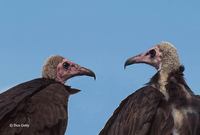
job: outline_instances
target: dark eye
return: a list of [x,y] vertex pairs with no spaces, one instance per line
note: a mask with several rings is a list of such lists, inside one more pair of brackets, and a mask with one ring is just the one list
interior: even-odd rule
[[156,51],[153,49],[149,51],[150,57],[153,58],[156,56]]
[[68,69],[70,65],[70,64],[66,62],[63,63],[63,68],[66,69]]

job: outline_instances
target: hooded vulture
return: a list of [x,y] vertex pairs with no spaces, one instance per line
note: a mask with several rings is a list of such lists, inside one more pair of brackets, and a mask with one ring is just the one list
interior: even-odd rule
[[125,67],[132,64],[140,63],[144,63],[152,66],[157,69],[157,73],[155,74],[147,85],[130,95],[124,100],[121,103],[107,122],[105,126],[101,131],[99,135],[200,135],[200,98],[194,94],[185,81],[183,73],[184,67],[180,63],[177,51],[175,47],[171,43],[167,42],[161,42],[146,52],[130,58],[125,62]]
[[68,99],[70,95],[78,92],[78,89],[74,89],[64,84],[67,80],[75,76],[87,75],[95,78],[95,74],[90,70],[72,62],[68,60],[61,56],[53,56],[48,58],[46,62],[43,67],[42,78],[38,78],[27,82],[22,83],[14,87],[9,89],[3,93],[0,94],[0,135],[64,135],[67,126],[68,116],[67,105],[68,107]]

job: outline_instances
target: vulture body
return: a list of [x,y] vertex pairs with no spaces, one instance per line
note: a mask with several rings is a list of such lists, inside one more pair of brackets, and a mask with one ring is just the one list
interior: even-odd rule
[[[0,95],[0,135],[64,135],[67,126],[68,116],[68,99],[70,95],[78,92],[80,90],[74,89],[66,85],[60,81],[56,80],[58,79],[53,79],[44,77],[25,82],[12,88],[11,88]],[[52,59],[54,62],[59,59],[63,61],[60,56],[52,56],[50,61],[48,60],[49,65],[49,61],[52,67],[53,66]],[[58,65],[62,61],[57,61],[56,68]],[[91,70],[91,76],[95,76],[94,75]],[[85,74],[89,75],[89,71]],[[79,73],[80,76],[80,70]],[[49,67],[44,67],[47,68]],[[83,71],[82,74],[83,76]]]
[[37,79],[21,84],[12,88],[6,92],[0,95],[0,118],[1,116],[0,123],[0,134],[3,135],[52,135],[64,135],[66,129],[67,121],[67,101],[71,92],[71,88],[59,83],[52,80],[44,79]]
[[[200,135],[200,98],[196,95],[193,94],[193,93],[185,81],[183,74],[184,68],[182,65],[178,64],[178,60],[177,56],[173,56],[178,54],[172,54],[167,50],[163,50],[163,48],[170,48],[176,53],[175,49],[169,42],[163,42],[145,53],[144,54],[140,54],[131,58],[126,61],[125,66],[137,63],[145,63],[154,66],[158,71],[152,78],[148,84],[144,87],[138,90],[129,96],[120,104],[99,134],[100,135]],[[165,58],[168,57],[169,61]],[[160,54],[163,57],[159,57]],[[173,60],[169,58],[173,57]],[[177,61],[174,59],[177,58]],[[163,52],[165,51],[169,53]]]

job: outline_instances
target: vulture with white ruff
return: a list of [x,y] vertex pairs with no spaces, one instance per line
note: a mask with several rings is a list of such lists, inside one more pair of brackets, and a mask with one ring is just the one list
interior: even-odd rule
[[100,135],[200,135],[200,98],[196,95],[191,90],[184,79],[183,70],[184,72],[184,67],[181,65],[176,48],[169,42],[161,42],[146,52],[130,58],[125,62],[125,67],[133,64],[140,63],[144,63],[152,66],[157,69],[157,73],[155,74],[147,85],[130,95],[124,100],[120,104],[99,134]]
[[68,107],[68,99],[70,95],[79,92],[79,89],[74,89],[64,84],[67,80],[75,76],[87,75],[95,78],[94,72],[70,61],[61,56],[56,55],[49,58],[47,60],[43,67],[42,78],[38,78],[18,85],[0,94],[0,135],[64,135],[67,126],[68,116],[67,105]]

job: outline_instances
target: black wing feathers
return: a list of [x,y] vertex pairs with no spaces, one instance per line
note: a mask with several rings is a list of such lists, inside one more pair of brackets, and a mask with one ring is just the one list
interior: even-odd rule
[[[52,80],[38,79],[18,85],[8,91],[1,94],[0,97],[1,101],[0,106],[1,111],[0,128],[0,135],[64,135],[66,129],[67,123],[67,104],[68,98],[70,94],[70,88],[60,83],[58,83]],[[10,127],[10,124],[18,124],[22,126],[21,124],[26,125],[30,127]]]
[[151,123],[156,112],[157,106],[158,106],[160,101],[163,97],[161,93],[157,90],[150,86],[147,86],[140,89],[126,98],[115,111],[112,116],[108,121],[105,126],[102,130],[99,135],[144,135],[148,133],[151,125]]
[[[40,79],[36,79],[18,85],[12,88],[11,88],[5,92],[1,94],[0,95],[0,121],[4,118],[6,114],[7,114],[15,108],[18,104],[19,103],[39,90],[43,89],[44,88],[50,84],[54,80]],[[1,121],[0,124],[1,126]]]

